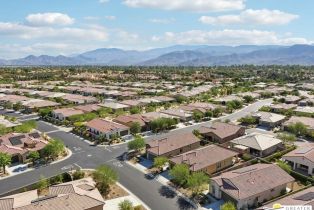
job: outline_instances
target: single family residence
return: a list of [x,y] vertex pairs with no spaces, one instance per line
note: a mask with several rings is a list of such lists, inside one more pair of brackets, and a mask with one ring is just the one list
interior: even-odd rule
[[153,160],[154,158],[159,156],[172,157],[195,149],[200,147],[200,139],[199,139],[192,133],[184,133],[180,134],[175,134],[167,135],[167,136],[155,139],[147,143],[146,148],[147,155],[147,159]]
[[241,126],[230,124],[228,123],[216,122],[211,125],[212,126],[206,127],[208,126],[202,126],[199,130],[199,131],[207,140],[221,144],[225,143],[231,140],[244,135],[245,133],[245,128]]
[[171,163],[176,164],[188,164],[190,171],[196,172],[197,171],[202,171],[210,175],[229,167],[230,167],[236,162],[236,158],[238,153],[220,146],[214,145],[207,146],[190,151],[173,157],[170,160]]
[[229,201],[233,202],[236,206],[238,210],[247,209],[253,209],[259,205],[263,204],[266,201],[274,198],[280,196],[283,191],[285,192],[288,185],[295,181],[293,177],[292,177],[282,169],[278,166],[274,164],[257,164],[224,173],[219,176],[212,178],[212,187],[211,192],[213,196],[219,199],[223,199],[225,202]]

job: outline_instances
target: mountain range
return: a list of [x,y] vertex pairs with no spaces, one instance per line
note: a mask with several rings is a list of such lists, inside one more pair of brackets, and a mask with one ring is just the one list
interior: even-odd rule
[[270,65],[274,64],[281,65],[314,65],[314,46],[310,45],[296,45],[290,46],[268,45],[259,46],[255,45],[244,45],[232,47],[231,46],[183,45],[178,45],[169,47],[153,49],[144,51],[130,50],[125,50],[114,48],[102,48],[72,56],[51,56],[45,55],[37,56],[31,55],[24,58],[8,60],[0,59],[0,66],[45,66],[50,65],[55,66],[78,65],[114,65],[125,66],[129,65],[150,66],[211,66],[218,65],[222,66],[247,64],[260,65]]

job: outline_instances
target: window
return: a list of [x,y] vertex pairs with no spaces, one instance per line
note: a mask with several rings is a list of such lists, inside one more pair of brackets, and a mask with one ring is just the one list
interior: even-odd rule
[[221,168],[221,162],[218,162],[217,164],[217,168]]

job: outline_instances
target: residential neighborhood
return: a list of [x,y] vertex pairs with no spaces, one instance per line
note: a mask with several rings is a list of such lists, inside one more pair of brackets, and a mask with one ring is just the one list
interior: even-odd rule
[[313,15],[314,1],[272,0],[94,0],[26,0],[1,1],[0,12],[0,210],[314,210],[314,58]]
[[[2,84],[1,95],[1,119],[0,156],[2,167],[1,183],[11,183],[0,186],[2,196],[0,200],[7,209],[32,208],[54,205],[73,205],[80,209],[114,209],[124,202],[123,198],[146,209],[150,208],[145,194],[130,183],[133,178],[155,189],[158,185],[163,190],[154,192],[161,201],[171,194],[185,200],[180,204],[192,209],[220,209],[225,204],[231,203],[235,209],[246,209],[263,208],[279,200],[284,200],[311,188],[314,168],[312,157],[313,150],[313,125],[312,104],[299,103],[311,97],[310,91],[297,84],[291,85],[268,84],[275,94],[267,94],[256,82],[248,86],[253,92],[238,90],[236,94],[224,89],[235,91],[233,83],[223,84],[217,81],[191,88],[181,82],[177,82],[176,88],[169,91],[166,81],[160,86],[160,90],[153,94],[144,90],[148,83],[139,81],[122,84],[111,82],[103,84],[93,81],[83,83],[79,81],[69,83],[61,81],[46,86],[40,81],[31,81],[20,87]],[[119,174],[119,180],[107,184],[107,190],[100,188],[95,174],[97,167],[105,167],[104,173]],[[27,187],[31,180],[39,185],[45,183],[43,195],[40,188],[25,192],[17,189],[22,185],[14,181],[16,177],[23,177],[29,174],[35,174],[27,179],[23,185]],[[140,95],[132,94],[127,96],[128,91],[141,91]],[[166,205],[172,205],[173,200],[167,200]],[[64,198],[68,199],[69,204],[65,204]],[[199,180],[194,185],[192,179]],[[79,181],[86,183],[78,186]],[[50,179],[51,175],[57,178]],[[124,90],[119,89],[120,84]]]

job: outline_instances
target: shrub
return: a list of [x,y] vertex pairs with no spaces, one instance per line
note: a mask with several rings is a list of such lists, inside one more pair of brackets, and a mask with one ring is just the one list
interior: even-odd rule
[[247,116],[245,117],[244,117],[238,120],[238,121],[242,123],[251,125],[252,124],[257,124],[258,123],[256,118],[251,116]]
[[116,171],[115,171],[110,167],[106,165],[101,165],[103,166],[99,166],[93,173],[93,179],[95,180],[96,184],[96,186],[103,195],[107,195],[108,194],[110,189],[110,185],[115,183],[118,179],[118,175]]
[[286,163],[282,161],[278,161],[277,164],[277,165],[288,173],[290,174],[292,170],[291,166]]
[[135,139],[129,142],[128,143],[128,149],[130,150],[134,150],[139,151],[144,148],[145,148],[145,140],[140,136],[136,136]]
[[73,176],[73,180],[77,180],[81,179],[85,177],[85,172],[80,170],[76,170],[72,175]]
[[133,210],[134,209],[133,206],[132,202],[128,200],[124,200],[120,202],[119,205],[119,210]]
[[186,184],[189,177],[189,169],[187,165],[183,164],[176,164],[170,171],[170,173],[169,173],[175,183],[181,186],[184,186]]
[[137,134],[141,132],[141,126],[139,122],[133,122],[130,127],[130,132],[133,134]]
[[242,159],[245,161],[248,161],[252,159],[251,155],[246,153],[242,155]]
[[169,163],[169,159],[165,157],[162,156],[154,158],[154,161],[153,166],[157,168],[163,167],[168,161]]

